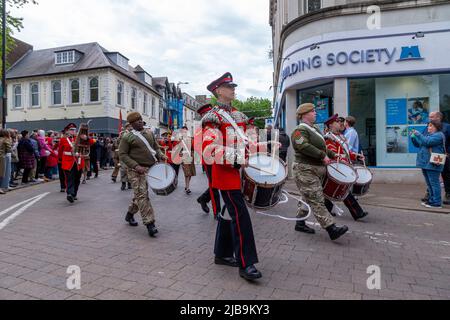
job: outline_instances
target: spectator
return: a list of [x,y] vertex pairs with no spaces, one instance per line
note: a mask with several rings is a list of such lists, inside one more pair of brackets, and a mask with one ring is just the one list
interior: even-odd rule
[[47,140],[47,144],[51,151],[47,158],[46,162],[46,166],[45,177],[48,180],[53,180],[53,176],[54,174],[55,176],[58,171],[58,150],[59,144],[56,143],[53,138],[49,137]]
[[353,128],[356,123],[356,119],[352,116],[348,116],[345,120],[345,125],[346,129],[345,133],[345,137],[347,140],[351,151],[355,153],[359,153],[359,139],[357,131]]
[[11,143],[10,134],[8,130],[4,129],[0,129],[0,194],[5,194],[5,192],[9,190],[9,186],[11,171]]
[[39,178],[44,178],[44,180],[48,180],[45,176],[46,172],[46,167],[47,157],[51,154],[52,150],[47,144],[45,140],[45,131],[43,130],[39,130],[37,136],[36,134],[36,139],[39,145],[39,150],[40,156],[38,161],[39,165],[37,169],[37,173]]
[[440,185],[439,177],[444,168],[444,165],[437,165],[430,162],[431,152],[441,154],[445,153],[444,149],[445,137],[441,131],[442,129],[442,124],[438,121],[431,121],[428,125],[428,134],[424,135],[414,129],[411,134],[413,144],[420,149],[417,156],[417,167],[421,168],[427,185],[429,197],[428,201],[421,204],[429,208],[442,208],[441,186]]
[[33,167],[30,173],[30,182],[34,182],[38,181],[38,171],[37,169],[39,165],[40,156],[39,143],[37,140],[37,132],[38,131],[34,130],[30,137],[30,141],[33,147],[35,158],[34,166]]
[[442,123],[442,131],[446,138],[446,142],[445,146],[446,150],[446,162],[442,174],[442,178],[444,183],[445,195],[445,200],[442,202],[446,205],[450,205],[450,124],[444,121],[444,117],[443,113],[439,112],[433,112],[429,115],[430,120],[437,120]]
[[22,183],[27,184],[29,181],[30,174],[35,164],[35,150],[29,137],[29,132],[25,130],[21,133],[22,137],[19,142],[18,147],[19,163],[19,167],[24,169],[22,177]]
[[279,131],[280,132],[279,141],[281,145],[279,153],[280,159],[282,159],[286,164],[287,154],[288,150],[290,146],[290,138],[286,133],[284,128],[280,128]]
[[10,187],[14,188],[18,186],[19,185],[15,183],[16,172],[17,174],[18,168],[18,163],[19,161],[17,148],[18,146],[18,135],[16,130],[10,129],[9,129],[11,140],[12,145],[11,150],[11,170],[10,183]]

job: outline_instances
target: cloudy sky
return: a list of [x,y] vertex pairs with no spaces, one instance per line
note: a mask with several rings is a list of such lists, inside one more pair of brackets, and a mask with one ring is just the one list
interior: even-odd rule
[[207,84],[227,71],[231,72],[239,86],[237,92],[240,99],[254,96],[271,98],[272,73],[273,69],[267,54],[271,47],[271,30],[269,24],[269,0],[84,0],[38,0],[39,4],[11,10],[14,16],[24,17],[24,30],[14,35],[20,39],[33,45],[35,50],[82,43],[97,42],[110,51],[118,51],[128,57],[132,66],[140,65],[153,76],[168,76],[171,82],[190,82],[181,88],[192,95],[207,94],[206,88]]

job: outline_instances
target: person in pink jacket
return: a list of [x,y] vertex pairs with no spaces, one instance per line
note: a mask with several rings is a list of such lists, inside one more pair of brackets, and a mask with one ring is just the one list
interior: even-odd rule
[[39,146],[40,154],[40,158],[37,169],[38,171],[39,178],[44,178],[47,182],[46,176],[45,178],[47,157],[52,153],[52,149],[48,146],[45,140],[45,131],[43,130],[39,130],[38,132],[37,139]]

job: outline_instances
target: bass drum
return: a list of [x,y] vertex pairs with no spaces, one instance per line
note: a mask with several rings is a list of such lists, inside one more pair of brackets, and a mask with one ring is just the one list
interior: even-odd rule
[[362,196],[368,193],[373,177],[373,176],[370,170],[363,166],[354,166],[355,171],[357,172],[358,178],[353,186],[352,192],[353,194],[358,196]]
[[242,192],[247,203],[252,207],[259,209],[268,209],[274,206],[280,202],[282,194],[282,188],[287,178],[287,170],[286,165],[282,160],[277,157],[272,157],[262,153],[260,153],[249,157],[249,167],[244,168],[242,175]]
[[159,163],[152,166],[148,173],[147,178],[148,185],[151,190],[157,195],[164,196],[169,196],[172,192],[176,190],[177,186],[177,181],[176,177],[177,177],[175,170],[169,165],[164,163]]

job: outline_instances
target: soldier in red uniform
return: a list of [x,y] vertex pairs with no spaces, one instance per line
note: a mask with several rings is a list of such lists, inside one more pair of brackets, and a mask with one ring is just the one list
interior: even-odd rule
[[[358,160],[363,160],[365,156],[354,153],[350,150],[345,137],[341,132],[341,125],[339,121],[339,116],[336,114],[327,120],[326,119],[325,124],[328,128],[328,132],[325,136],[327,149],[331,150],[336,154],[340,161],[350,164]],[[355,221],[368,215],[368,213],[364,211],[352,193],[350,192],[348,196],[344,201],[345,206],[347,207]],[[325,205],[331,214],[333,207],[333,203],[329,200],[325,198]]]
[[[85,161],[84,157],[80,155],[75,153],[76,130],[77,128],[75,124],[71,123],[63,130],[66,132],[66,136],[61,138],[58,151],[61,156],[61,167],[65,174],[66,181],[65,185],[67,186],[66,193],[67,191],[67,200],[72,204],[77,198],[78,188],[79,188],[82,171],[85,165]],[[79,137],[82,138],[87,139],[87,137]]]
[[[261,273],[253,266],[258,260],[251,219],[241,191],[240,168],[242,162],[242,153],[237,150],[235,144],[227,145],[222,141],[230,142],[230,137],[234,136],[239,137],[240,133],[245,132],[248,118],[230,105],[235,98],[235,89],[237,85],[233,83],[233,79],[231,73],[227,73],[210,84],[207,89],[217,97],[217,104],[202,118],[202,124],[205,130],[215,131],[217,136],[221,134],[223,141],[206,134],[204,145],[205,149],[203,153],[204,158],[209,152],[214,158],[211,175],[212,179],[211,187],[220,191],[226,207],[231,217],[231,228],[225,222],[219,214],[216,234],[215,253],[215,263],[236,267],[235,258],[239,267],[239,275],[248,280],[254,280],[262,277]],[[236,130],[234,126],[238,126],[240,130]]]

